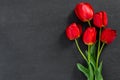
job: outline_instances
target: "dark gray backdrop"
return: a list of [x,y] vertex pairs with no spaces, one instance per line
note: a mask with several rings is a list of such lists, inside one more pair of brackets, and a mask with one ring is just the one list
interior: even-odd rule
[[[119,37],[120,31],[120,0],[0,0],[0,80],[84,80],[86,79],[84,75],[83,75],[78,71],[76,67],[76,63],[79,62],[84,63],[75,46],[74,42],[69,41],[66,37],[64,31],[67,25],[68,25],[72,22],[76,21],[78,22],[73,12],[73,10],[75,6],[78,2],[85,1],[90,2],[93,6],[96,11],[105,10],[108,14],[109,19],[109,23],[108,26],[117,30],[118,34],[118,35],[115,41],[111,44],[105,48],[103,53],[102,58],[104,62],[103,66],[103,70],[104,80],[119,80],[120,78],[120,41],[120,35]],[[83,45],[82,49],[86,48]]]

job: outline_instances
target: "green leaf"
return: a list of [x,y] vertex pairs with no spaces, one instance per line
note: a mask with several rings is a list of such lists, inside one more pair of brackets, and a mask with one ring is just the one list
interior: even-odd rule
[[103,80],[102,73],[102,61],[101,61],[99,66],[95,73],[95,80]]
[[95,80],[103,80],[102,74],[97,70],[96,71],[95,76]]
[[[90,62],[91,63],[94,69],[96,69],[96,65],[95,61],[96,63],[95,58],[96,48],[95,44],[91,46],[90,53],[91,54],[90,57],[91,55],[90,59],[91,57]],[[88,54],[87,50],[85,51],[86,55]]]
[[87,77],[89,77],[89,70],[85,67],[79,63],[77,63],[77,68],[83,73],[85,73],[83,74]]
[[96,61],[96,54],[97,56],[96,51],[97,49],[95,45],[96,44],[92,45],[91,50],[91,55],[94,59],[95,63]]
[[95,74],[96,66],[96,45],[94,43],[91,47],[90,51],[91,55],[90,64],[91,62],[93,69],[94,67],[94,72]]
[[[90,49],[90,53],[92,57],[93,55],[95,58],[96,48],[95,44],[93,44]],[[87,57],[88,55],[88,51],[86,49],[85,53]]]
[[102,65],[103,61],[101,61],[98,69],[101,74],[102,71]]
[[93,67],[95,70],[96,62],[95,64],[96,60],[95,58],[96,54],[96,45],[94,43],[91,47],[90,51],[91,55],[91,60],[90,60]]
[[94,72],[91,64],[87,65],[89,66],[89,80],[94,80]]
[[94,43],[91,47],[90,51],[91,55],[94,55],[96,52],[96,45]]
[[[94,56],[91,55],[90,63],[91,63],[95,71],[96,68],[96,65]],[[88,54],[87,50],[85,51],[86,55]],[[93,50],[93,49],[92,48],[92,50]],[[89,64],[88,63],[88,65],[89,65]]]
[[91,56],[91,58],[90,62],[92,65],[94,69],[95,71],[96,69],[96,65],[95,60],[93,56]]

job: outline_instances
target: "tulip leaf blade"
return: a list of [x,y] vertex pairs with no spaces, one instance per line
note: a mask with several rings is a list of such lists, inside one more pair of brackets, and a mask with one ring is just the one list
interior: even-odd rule
[[94,69],[95,70],[96,69],[96,65],[95,60],[93,56],[91,56],[91,58],[90,62]]
[[103,61],[101,61],[98,69],[100,73],[101,71],[102,73],[102,67]]
[[89,70],[89,80],[94,80],[94,73],[93,68],[91,64],[88,64]]
[[88,79],[89,75],[89,70],[85,67],[79,63],[77,63],[77,67],[83,74],[84,72],[84,74]]
[[90,52],[92,57],[93,56],[95,59],[96,53],[95,55],[96,51],[96,44],[93,44],[91,47]]
[[95,80],[103,80],[102,71],[102,62],[101,60],[99,67],[96,69],[95,74]]

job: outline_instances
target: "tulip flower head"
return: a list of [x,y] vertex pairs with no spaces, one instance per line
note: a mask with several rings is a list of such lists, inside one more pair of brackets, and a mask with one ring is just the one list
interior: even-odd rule
[[111,28],[107,28],[102,31],[100,40],[104,43],[108,44],[114,42],[112,41],[116,38],[117,34],[116,36],[116,30],[112,30]]
[[67,36],[69,40],[74,40],[78,38],[79,38],[82,32],[82,26],[80,25],[75,24],[77,23],[73,23],[67,27],[66,30],[66,36]]
[[91,45],[95,43],[96,41],[96,36],[97,32],[95,28],[96,27],[88,27],[85,31],[83,35],[83,42],[87,45]]
[[105,11],[101,11],[99,12],[95,14],[94,13],[93,22],[95,26],[100,28],[103,27],[107,26],[108,22],[107,13]]
[[75,8],[75,12],[76,16],[82,21],[85,22],[89,21],[93,18],[93,14],[94,12],[92,6],[88,3],[84,2],[80,2],[82,3],[77,4]]

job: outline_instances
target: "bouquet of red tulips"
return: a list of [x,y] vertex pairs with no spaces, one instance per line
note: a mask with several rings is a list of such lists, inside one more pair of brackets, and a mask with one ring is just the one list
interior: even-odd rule
[[[92,7],[89,3],[85,2],[82,2],[77,4],[74,10],[76,15],[80,21],[81,20],[83,22],[88,22],[89,26],[86,29],[83,34],[82,33],[82,26],[79,24],[77,24],[74,22],[67,27],[66,30],[66,36],[67,36],[69,40],[71,40],[75,41],[75,43],[79,52],[85,61],[86,61],[87,65],[88,66],[83,66],[82,64],[78,63],[77,64],[78,69],[87,77],[87,80],[103,80],[102,71],[102,64],[103,62],[99,60],[101,53],[105,45],[110,44],[116,37],[116,30],[114,30],[110,28],[106,27],[108,23],[107,13],[105,11],[101,11],[96,13],[94,13],[94,11]],[[87,50],[83,52],[81,49],[79,44],[78,43],[78,39],[80,38],[81,34],[83,35],[82,38],[82,39],[84,43],[84,44],[88,46],[88,48]],[[91,25],[91,20],[94,20],[92,21],[94,25]],[[98,32],[96,29],[97,27],[99,30]]]

